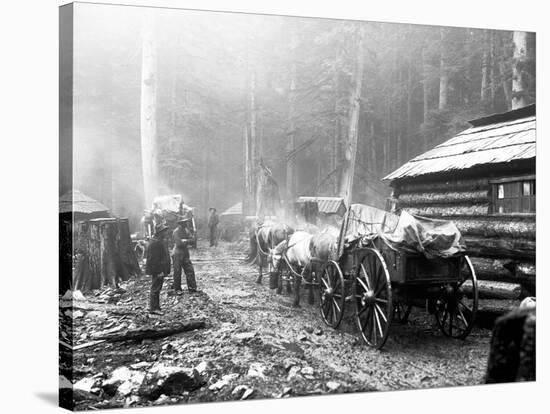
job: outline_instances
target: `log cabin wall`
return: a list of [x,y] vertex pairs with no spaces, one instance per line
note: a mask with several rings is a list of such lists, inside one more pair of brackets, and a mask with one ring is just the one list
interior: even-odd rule
[[508,168],[500,171],[493,169],[482,170],[472,175],[472,172],[456,172],[452,178],[447,177],[437,178],[437,176],[411,179],[407,181],[393,182],[395,210],[407,210],[410,213],[435,218],[451,220],[455,223],[463,235],[467,246],[467,252],[473,263],[479,280],[519,283],[522,287],[522,295],[535,295],[536,267],[535,263],[536,247],[536,213],[499,213],[495,207],[495,200],[498,183],[511,177],[529,180],[534,180],[535,167],[534,160],[531,165],[523,165],[521,169]]

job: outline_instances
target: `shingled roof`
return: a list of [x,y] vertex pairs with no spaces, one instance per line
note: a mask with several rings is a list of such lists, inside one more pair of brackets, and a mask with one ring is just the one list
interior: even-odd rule
[[416,157],[382,179],[384,180],[397,180],[433,174],[467,169],[477,166],[505,163],[533,158],[536,156],[536,125],[535,104],[527,107],[501,114],[497,114],[471,121],[472,127],[469,128],[431,150]]
[[242,209],[242,202],[239,202],[237,203],[226,210],[220,214],[221,216],[236,215],[241,215],[243,214]]
[[327,214],[343,214],[346,210],[343,197],[320,197],[302,196],[297,199],[297,203],[303,203],[309,201],[317,203],[319,212]]
[[59,213],[76,213],[89,214],[103,212],[108,212],[109,208],[97,201],[77,190],[71,190],[59,198]]

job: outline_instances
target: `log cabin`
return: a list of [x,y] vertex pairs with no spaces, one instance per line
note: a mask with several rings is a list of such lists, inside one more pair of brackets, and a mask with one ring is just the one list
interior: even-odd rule
[[432,149],[414,158],[384,178],[392,186],[391,209],[395,211],[405,210],[413,214],[454,221],[464,236],[468,254],[472,260],[479,280],[494,281],[493,286],[510,284],[521,285],[521,295],[535,295],[536,213],[536,112],[535,104],[522,108],[470,121],[472,126]]

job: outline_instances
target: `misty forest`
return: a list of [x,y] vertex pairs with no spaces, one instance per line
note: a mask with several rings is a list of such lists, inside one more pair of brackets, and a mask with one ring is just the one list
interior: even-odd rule
[[[350,171],[354,174],[352,200],[383,208],[391,190],[380,179],[413,157],[437,145],[468,126],[467,121],[487,114],[511,110],[514,100],[521,100],[521,106],[535,101],[534,38],[530,33],[515,37],[512,31],[337,20],[158,9],[145,15],[140,8],[106,7],[81,7],[74,13],[79,25],[74,38],[74,133],[75,157],[74,186],[110,207],[115,215],[128,217],[133,228],[156,195],[177,193],[203,217],[211,204],[221,211],[244,199],[245,213],[254,214],[256,184],[261,164],[270,169],[279,185],[281,198],[287,201],[301,195],[343,196]],[[520,88],[513,88],[513,76],[521,78]],[[513,53],[519,46],[527,51],[522,56]]]
[[483,29],[75,3],[61,7],[60,48],[60,405],[79,410],[425,388],[536,380],[536,120],[535,33]]

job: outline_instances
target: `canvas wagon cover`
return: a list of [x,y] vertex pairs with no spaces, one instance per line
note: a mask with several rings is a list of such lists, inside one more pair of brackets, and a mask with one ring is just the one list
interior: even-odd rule
[[407,253],[423,253],[427,258],[440,257],[446,258],[454,256],[465,252],[466,247],[460,231],[452,221],[434,219],[413,215],[403,210],[399,216],[376,208],[359,204],[355,204],[350,207],[350,216],[345,236],[346,243],[362,237],[369,239],[380,237],[387,245],[393,249]]
[[169,211],[174,212],[179,212],[179,208],[182,201],[182,196],[178,194],[174,195],[169,195],[159,196],[153,199],[153,209],[157,209]]

